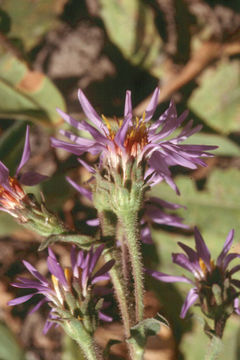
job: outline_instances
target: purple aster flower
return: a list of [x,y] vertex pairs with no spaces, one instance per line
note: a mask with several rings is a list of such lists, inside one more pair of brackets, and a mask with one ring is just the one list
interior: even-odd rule
[[19,210],[21,211],[24,207],[23,200],[28,203],[28,198],[23,189],[22,188],[21,184],[29,186],[38,184],[38,183],[47,178],[47,176],[42,175],[35,172],[28,172],[22,173],[22,169],[28,161],[30,157],[29,127],[28,125],[26,129],[25,143],[21,159],[15,174],[12,178],[9,174],[9,170],[0,160],[0,210],[10,213],[11,215],[20,219],[25,223],[26,219],[22,218],[18,211],[16,212],[15,210]]
[[195,250],[180,242],[177,244],[182,248],[185,253],[173,253],[172,258],[173,262],[190,272],[194,278],[193,280],[183,276],[174,276],[151,270],[145,270],[151,275],[158,280],[165,282],[184,282],[193,285],[188,294],[182,307],[180,317],[184,318],[189,308],[197,301],[199,302],[202,310],[205,315],[215,320],[223,316],[228,317],[234,311],[240,315],[240,311],[238,303],[238,299],[240,286],[240,281],[233,277],[240,269],[240,264],[228,269],[229,263],[234,259],[240,257],[239,253],[229,253],[233,240],[234,234],[234,230],[230,231],[227,237],[222,250],[215,263],[211,258],[211,255],[207,246],[197,228],[195,228]]
[[186,145],[180,144],[185,140],[192,135],[200,130],[201,126],[192,127],[193,123],[192,120],[188,122],[178,135],[173,135],[174,131],[180,127],[186,118],[188,113],[186,111],[178,117],[174,103],[171,101],[168,109],[153,123],[150,122],[153,116],[158,103],[158,99],[160,90],[156,88],[146,110],[141,118],[133,117],[131,97],[131,93],[128,89],[126,95],[124,113],[124,117],[122,121],[117,121],[113,126],[105,116],[100,117],[93,108],[81,90],[78,93],[79,100],[86,117],[90,120],[91,124],[85,121],[79,122],[59,109],[58,111],[65,121],[77,129],[86,131],[91,134],[92,139],[87,139],[81,136],[77,136],[69,131],[61,130],[61,134],[67,137],[71,142],[67,142],[52,138],[52,146],[62,148],[78,156],[86,152],[93,154],[100,154],[100,164],[103,166],[108,165],[116,169],[121,164],[123,171],[123,176],[125,176],[127,163],[129,159],[136,159],[138,165],[142,160],[148,164],[148,169],[145,175],[146,181],[154,183],[164,180],[174,189],[178,192],[178,190],[172,179],[169,166],[178,165],[192,169],[196,169],[198,165],[206,166],[202,158],[212,156],[206,151],[216,149],[216,146],[196,145]]
[[[28,271],[34,276],[34,280],[22,277],[18,277],[16,282],[11,285],[20,288],[32,289],[35,291],[28,294],[9,301],[8,305],[13,306],[26,302],[36,295],[43,295],[35,307],[30,311],[33,312],[39,309],[41,305],[47,302],[52,308],[45,326],[44,331],[46,333],[54,321],[61,320],[63,315],[67,317],[71,316],[83,321],[84,315],[95,317],[94,307],[101,297],[112,291],[111,289],[96,285],[99,281],[108,280],[109,276],[108,272],[114,264],[114,260],[110,260],[96,270],[96,266],[105,246],[101,244],[95,251],[92,249],[86,253],[83,251],[77,251],[74,245],[71,250],[71,267],[63,269],[59,263],[53,251],[49,248],[49,255],[47,261],[48,268],[51,275],[51,281],[49,281],[38,272],[31,264],[26,261],[23,262]],[[111,321],[111,318],[100,311],[98,311],[99,318],[105,321]]]

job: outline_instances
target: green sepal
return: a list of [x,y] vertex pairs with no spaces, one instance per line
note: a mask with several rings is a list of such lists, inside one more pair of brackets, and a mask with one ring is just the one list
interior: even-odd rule
[[49,246],[57,242],[60,242],[73,243],[79,246],[79,247],[87,250],[88,249],[93,245],[95,241],[96,240],[91,237],[86,235],[70,234],[68,233],[64,234],[65,233],[57,235],[52,235],[43,240],[38,249],[38,251],[42,251],[43,250]]

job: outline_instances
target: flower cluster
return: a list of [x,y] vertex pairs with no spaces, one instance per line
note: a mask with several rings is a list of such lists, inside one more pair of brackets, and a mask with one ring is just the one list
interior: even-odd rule
[[29,159],[31,150],[30,151],[29,130],[29,126],[27,126],[25,139],[25,143],[21,159],[15,174],[12,178],[9,174],[9,170],[0,160],[0,210],[8,213],[16,218],[22,222],[26,222],[27,219],[22,212],[23,209],[30,204],[30,200],[24,191],[21,185],[25,185],[30,186],[35,185],[47,178],[47,177],[38,173],[30,171],[22,173],[20,172]]
[[229,253],[233,241],[234,231],[230,231],[227,237],[222,250],[217,259],[216,263],[211,259],[211,255],[207,246],[197,228],[195,228],[195,241],[196,251],[181,242],[177,244],[182,248],[185,253],[176,253],[172,254],[172,259],[174,263],[189,271],[194,276],[194,280],[184,276],[174,276],[156,271],[148,270],[146,271],[158,280],[165,282],[182,282],[189,283],[194,286],[190,290],[183,305],[180,316],[184,318],[189,308],[198,300],[202,310],[205,315],[213,319],[217,319],[224,314],[228,316],[234,311],[240,315],[239,302],[238,298],[240,285],[240,281],[232,277],[236,272],[240,270],[240,265],[236,265],[232,269],[228,269],[229,263],[234,259],[240,257],[239,253]]
[[[127,163],[132,159],[136,160],[138,164],[143,162],[148,164],[148,168],[145,174],[145,179],[152,184],[164,180],[175,190],[179,192],[172,178],[169,167],[175,165],[179,165],[187,168],[194,169],[199,165],[206,166],[202,158],[212,156],[206,151],[215,149],[215,146],[197,145],[186,145],[180,144],[185,140],[192,135],[200,130],[201,126],[192,127],[193,123],[191,119],[182,129],[179,134],[170,138],[176,130],[180,127],[187,116],[186,111],[178,117],[174,103],[171,101],[169,108],[154,122],[149,121],[152,119],[158,103],[159,89],[156,88],[150,102],[141,118],[134,118],[132,109],[131,92],[127,91],[125,100],[124,117],[122,121],[117,121],[111,125],[110,121],[104,116],[100,117],[93,108],[81,90],[78,93],[80,103],[86,116],[91,122],[91,124],[85,121],[79,122],[59,109],[58,111],[63,119],[78,130],[82,130],[91,134],[92,139],[88,139],[81,136],[77,136],[69,131],[61,130],[61,134],[67,137],[71,142],[67,142],[52,138],[52,146],[62,148],[78,156],[86,152],[93,154],[100,154],[100,166],[108,166],[115,169],[121,166],[124,178],[126,174]],[[90,170],[88,164],[86,169]]]
[[48,331],[54,321],[59,321],[61,318],[74,317],[81,321],[86,317],[90,317],[93,321],[96,316],[105,321],[111,321],[111,318],[103,313],[100,309],[96,313],[96,306],[102,296],[112,290],[102,286],[101,287],[96,285],[99,281],[108,280],[109,278],[108,272],[114,264],[114,260],[110,260],[96,271],[96,265],[104,249],[104,245],[100,245],[95,251],[92,249],[86,253],[82,251],[77,252],[74,245],[71,250],[71,267],[62,269],[53,252],[49,247],[49,255],[47,260],[48,268],[51,274],[51,281],[49,281],[38,272],[31,264],[26,261],[23,262],[28,271],[34,276],[36,280],[32,280],[24,277],[18,277],[16,282],[11,285],[19,288],[34,289],[35,291],[27,295],[22,296],[12,300],[7,304],[12,305],[17,305],[25,302],[29,300],[34,296],[40,294],[44,296],[30,312],[33,312],[40,308],[40,306],[47,302],[52,308],[44,328],[44,334]]

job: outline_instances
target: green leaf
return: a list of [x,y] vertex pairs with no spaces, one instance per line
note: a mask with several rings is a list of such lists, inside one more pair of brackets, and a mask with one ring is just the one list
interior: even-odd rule
[[0,359],[3,360],[24,360],[26,359],[24,353],[14,336],[10,330],[4,323],[0,322]]
[[204,71],[199,79],[200,85],[193,93],[189,101],[189,107],[211,127],[223,134],[229,134],[230,132],[239,131],[240,117],[240,60],[226,61],[224,60],[217,65]]
[[161,70],[159,70],[159,54],[162,48],[162,41],[155,27],[154,20],[154,15],[152,9],[142,1],[136,0],[124,0],[120,1],[116,0],[100,0],[101,8],[101,17],[104,22],[109,36],[112,41],[122,52],[125,57],[135,65],[139,65],[149,70],[152,75],[160,76]]
[[65,103],[60,93],[52,82],[44,74],[34,71],[29,70],[26,64],[9,54],[2,54],[0,58],[0,95],[1,99],[0,106],[0,118],[5,118],[35,121],[49,127],[55,125],[60,122],[61,118],[56,111],[56,106],[64,110],[65,108]]
[[26,50],[30,50],[34,46],[37,44],[44,34],[57,25],[57,16],[62,12],[63,6],[66,1],[62,0],[43,0],[39,1],[25,0],[2,0],[1,3],[2,8],[8,13],[11,18],[12,22],[12,26],[9,35],[13,37],[21,38],[24,42]]

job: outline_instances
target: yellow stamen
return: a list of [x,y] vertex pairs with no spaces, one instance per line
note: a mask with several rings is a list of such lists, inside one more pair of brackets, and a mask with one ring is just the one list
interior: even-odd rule
[[138,128],[139,124],[139,119],[140,121],[139,117],[136,117],[136,125]]
[[110,133],[112,130],[111,131],[111,126],[109,121],[102,113],[101,117],[102,115],[102,118],[106,124],[107,127]]
[[68,283],[70,284],[71,283],[72,273],[70,269],[69,268],[65,268],[64,271],[65,276]]
[[215,266],[214,260],[211,259],[210,261],[210,265],[212,270],[216,267]]
[[201,259],[203,258],[201,258],[200,257],[199,262],[200,267],[204,274],[205,274],[207,270],[205,262]]
[[145,120],[146,114],[146,113],[144,110],[142,117],[144,123]]

